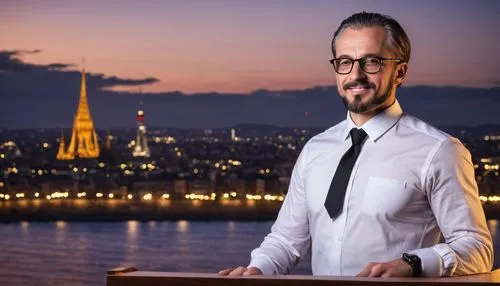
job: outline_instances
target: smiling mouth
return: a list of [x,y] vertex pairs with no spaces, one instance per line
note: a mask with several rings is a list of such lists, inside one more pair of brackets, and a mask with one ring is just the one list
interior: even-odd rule
[[356,93],[363,92],[365,92],[369,90],[370,89],[371,89],[370,87],[360,86],[354,86],[356,87],[351,87],[346,90],[349,90]]

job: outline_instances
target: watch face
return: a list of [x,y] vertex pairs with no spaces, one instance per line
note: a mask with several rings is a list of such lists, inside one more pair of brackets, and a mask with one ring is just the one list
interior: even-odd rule
[[402,259],[412,267],[412,272],[413,270],[412,276],[417,277],[421,276],[422,270],[421,266],[421,262],[420,258],[416,255],[404,253]]
[[413,261],[420,263],[420,258],[416,255],[408,254],[408,256],[407,254],[408,258],[412,260]]

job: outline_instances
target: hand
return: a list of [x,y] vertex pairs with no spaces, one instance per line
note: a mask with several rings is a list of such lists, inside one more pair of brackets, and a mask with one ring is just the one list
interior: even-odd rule
[[261,270],[255,267],[248,267],[250,268],[243,267],[239,266],[241,267],[233,268],[228,268],[220,271],[217,273],[221,276],[239,276],[258,275],[262,275],[262,274]]
[[371,262],[356,276],[361,277],[412,277],[412,269],[410,265],[401,259],[397,259],[386,263],[381,263]]

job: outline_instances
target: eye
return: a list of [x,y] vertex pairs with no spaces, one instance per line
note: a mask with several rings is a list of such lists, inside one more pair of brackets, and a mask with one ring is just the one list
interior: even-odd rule
[[351,65],[352,61],[353,60],[349,59],[345,58],[346,59],[339,59],[337,63],[338,63],[339,66],[347,66]]
[[363,61],[365,65],[376,65],[380,64],[380,60],[378,58],[372,57],[366,57],[368,58],[364,58]]

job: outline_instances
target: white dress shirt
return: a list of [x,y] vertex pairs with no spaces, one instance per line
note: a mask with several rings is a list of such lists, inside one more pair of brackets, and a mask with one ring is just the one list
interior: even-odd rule
[[400,258],[404,252],[418,255],[422,262],[423,276],[440,276],[463,275],[490,271],[492,267],[493,251],[491,236],[488,229],[479,196],[470,154],[460,141],[414,117],[404,114],[397,100],[393,105],[377,115],[361,126],[369,136],[366,141],[352,171],[345,198],[342,213],[335,219],[330,218],[324,205],[331,181],[341,157],[351,146],[349,131],[356,126],[348,115],[346,120],[310,139],[301,151],[292,173],[289,189],[276,221],[260,246],[252,251],[250,266],[258,267],[264,274],[286,274],[310,249],[312,253],[312,275],[333,275],[350,276],[358,274],[369,262],[387,262]]

